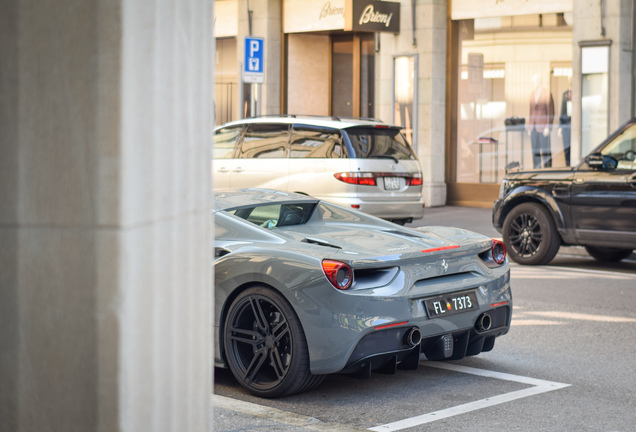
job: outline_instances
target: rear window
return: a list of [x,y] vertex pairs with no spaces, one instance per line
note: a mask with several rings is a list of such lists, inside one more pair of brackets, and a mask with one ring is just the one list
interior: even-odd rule
[[265,228],[269,229],[277,227],[305,224],[311,216],[317,203],[313,202],[311,203],[264,204],[266,205],[248,206],[225,210],[229,213]]
[[412,160],[417,159],[412,149],[398,129],[388,128],[348,128],[346,130],[355,153],[355,158],[387,158],[401,160],[407,159]]
[[314,128],[307,126],[294,126],[290,146],[290,158],[340,158],[345,156],[345,152],[343,148],[339,131],[334,129],[326,129]]

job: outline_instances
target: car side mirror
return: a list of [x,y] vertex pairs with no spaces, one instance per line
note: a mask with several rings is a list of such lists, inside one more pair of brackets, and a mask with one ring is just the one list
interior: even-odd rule
[[587,164],[592,168],[603,168],[604,164],[603,154],[599,153],[594,153],[589,155],[586,159]]

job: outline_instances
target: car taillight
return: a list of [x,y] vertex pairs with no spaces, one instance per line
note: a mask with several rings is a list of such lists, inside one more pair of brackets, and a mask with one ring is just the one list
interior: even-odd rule
[[411,186],[420,186],[422,185],[422,181],[421,174],[419,173],[415,173],[410,179],[409,183],[407,183]]
[[400,173],[378,172],[342,172],[340,173],[335,173],[333,177],[343,182],[350,184],[360,185],[375,186],[378,178],[389,177],[397,177],[404,178],[406,186],[420,186],[423,184],[421,173]]
[[353,273],[351,268],[345,263],[333,260],[322,260],[322,267],[325,274],[330,283],[336,288],[340,290],[345,290],[351,287],[353,280]]
[[491,251],[493,260],[498,264],[504,264],[506,257],[506,248],[503,242],[495,239],[493,239],[492,247]]
[[339,180],[349,184],[363,185],[376,186],[376,181],[375,177],[373,173],[363,172],[344,172],[334,174],[334,177]]

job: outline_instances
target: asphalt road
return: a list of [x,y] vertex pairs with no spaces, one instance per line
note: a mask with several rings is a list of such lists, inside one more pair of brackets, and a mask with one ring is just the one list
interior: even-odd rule
[[[217,370],[215,374],[215,394],[227,397],[225,408],[216,408],[215,431],[274,430],[307,430],[296,428],[298,418],[315,425],[312,430],[484,431],[495,430],[518,431],[636,431],[636,261],[628,261],[610,266],[598,264],[580,251],[565,248],[549,266],[529,267],[512,264],[514,310],[510,333],[498,339],[492,352],[454,362],[435,363],[423,359],[418,371],[399,371],[394,375],[374,374],[368,381],[337,375],[328,377],[322,385],[310,392],[274,400],[257,399],[241,388],[228,371]],[[489,224],[489,209],[444,208],[427,210],[427,217],[417,225],[452,225],[468,228],[496,238],[500,236]],[[279,422],[274,429],[266,423],[240,425],[241,416],[233,405],[239,406],[242,400],[266,412],[277,410]]]

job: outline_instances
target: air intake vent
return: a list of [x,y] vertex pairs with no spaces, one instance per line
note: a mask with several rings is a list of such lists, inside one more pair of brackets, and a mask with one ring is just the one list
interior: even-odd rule
[[308,237],[307,237],[301,241],[304,242],[317,245],[329,247],[337,249],[341,249],[341,247],[334,245],[322,240]]

